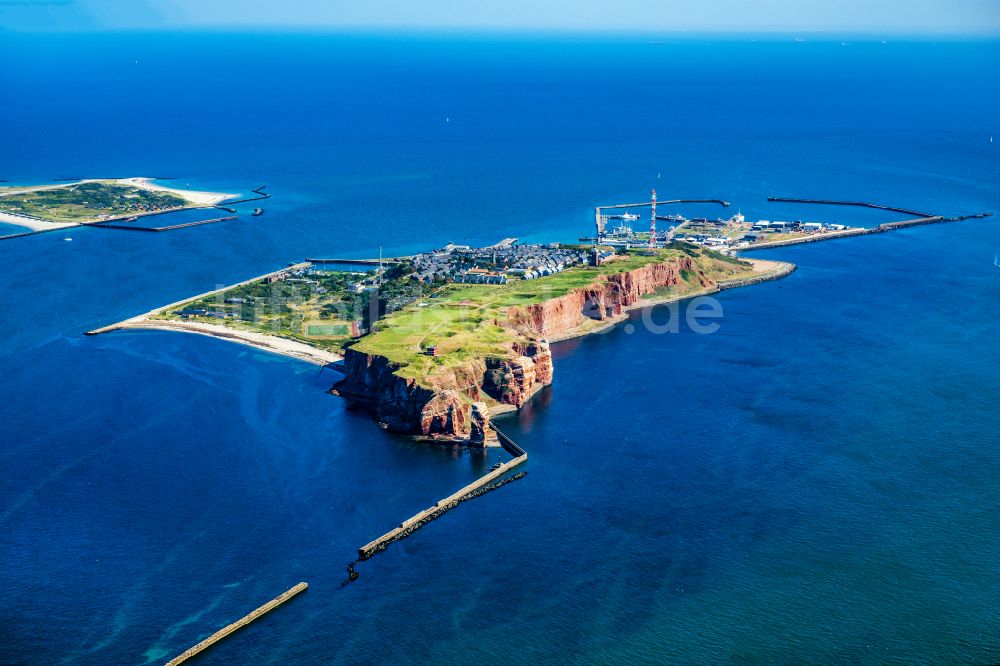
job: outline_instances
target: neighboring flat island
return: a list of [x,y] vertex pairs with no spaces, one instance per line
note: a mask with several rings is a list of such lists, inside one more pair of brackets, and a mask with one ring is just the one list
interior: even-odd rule
[[50,185],[0,188],[0,221],[24,227],[33,232],[49,231],[81,225],[106,223],[118,220],[130,220],[143,216],[193,208],[210,208],[237,196],[233,194],[195,191],[171,188],[153,183],[151,179],[137,177],[120,179],[97,179]]

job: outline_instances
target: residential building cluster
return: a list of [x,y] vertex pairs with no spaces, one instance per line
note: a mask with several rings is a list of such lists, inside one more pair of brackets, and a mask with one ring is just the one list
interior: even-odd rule
[[428,284],[438,281],[450,281],[475,284],[505,284],[512,279],[532,279],[558,273],[569,267],[587,262],[586,250],[563,248],[557,243],[542,245],[520,245],[512,244],[483,248],[474,248],[464,245],[449,245],[441,249],[415,256],[412,260],[413,272],[410,279]]

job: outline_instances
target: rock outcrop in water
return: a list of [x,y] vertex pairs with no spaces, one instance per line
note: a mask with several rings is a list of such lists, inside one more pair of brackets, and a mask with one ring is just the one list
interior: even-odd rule
[[487,446],[492,431],[490,430],[489,409],[485,403],[481,402],[474,402],[471,406],[471,422],[469,440],[469,445],[474,446],[483,447]]
[[[538,390],[552,381],[552,362],[548,344],[543,339],[514,344],[509,357],[490,357],[472,360],[449,369],[447,373],[434,376],[424,385],[397,372],[401,368],[384,357],[347,349],[344,356],[345,379],[335,385],[334,392],[371,411],[377,420],[391,431],[431,437],[464,438],[469,435],[472,419],[472,402],[489,398],[500,404],[519,408]],[[484,414],[489,412],[483,402]]]
[[697,267],[691,257],[685,256],[620,273],[599,275],[592,284],[540,303],[507,308],[506,320],[496,322],[509,330],[514,338],[508,355],[474,359],[449,366],[419,382],[398,372],[401,368],[384,357],[347,349],[345,355],[345,379],[334,387],[335,392],[370,409],[377,420],[392,431],[415,435],[466,440],[471,436],[480,445],[488,427],[487,398],[501,405],[520,408],[537,390],[553,382],[552,356],[546,338],[570,333],[588,319],[603,321],[622,315],[628,307],[660,288],[685,282],[707,287],[713,284]]

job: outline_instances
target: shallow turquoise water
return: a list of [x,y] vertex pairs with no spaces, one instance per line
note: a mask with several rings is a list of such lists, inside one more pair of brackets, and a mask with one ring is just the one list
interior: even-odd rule
[[[1000,355],[995,346],[999,235],[995,220],[971,221],[760,253],[800,265],[786,280],[722,293],[723,327],[713,335],[649,333],[640,317],[603,335],[556,345],[556,383],[502,427],[530,452],[529,476],[450,513],[361,567],[358,583],[338,588],[356,547],[487,470],[494,459],[393,438],[325,392],[337,375],[217,340],[151,331],[85,338],[82,331],[309,256],[399,253],[447,243],[571,239],[590,232],[588,208],[657,190],[682,196],[723,196],[753,218],[813,217],[870,225],[886,219],[874,212],[767,206],[766,195],[858,198],[953,214],[1000,209],[1000,162],[988,136],[997,133],[997,42],[810,43],[546,39],[456,41],[310,35],[188,35],[183,43],[166,35],[45,38],[7,35],[0,50],[0,125],[7,130],[1,177],[19,183],[71,174],[175,176],[204,189],[241,192],[265,182],[273,195],[262,217],[162,234],[75,230],[70,244],[54,233],[0,243],[4,264],[0,482],[0,642],[9,663],[142,663],[176,653],[302,579],[310,592],[202,657],[203,663],[539,662],[728,662],[992,663],[1000,659],[997,450]],[[147,94],[107,105],[90,93],[117,89],[139,77],[152,83]],[[80,61],[72,75],[52,64]]]

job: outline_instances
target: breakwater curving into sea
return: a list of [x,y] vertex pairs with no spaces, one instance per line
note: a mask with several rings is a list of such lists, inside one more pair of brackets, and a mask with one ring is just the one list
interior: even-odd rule
[[796,198],[778,197],[771,196],[767,197],[768,202],[785,203],[799,203],[842,206],[861,207],[900,213],[907,215],[913,215],[922,218],[934,217],[929,213],[925,213],[903,208],[867,202],[857,201],[828,200],[818,199]]
[[[516,479],[511,477],[495,484],[491,483],[527,461],[527,453],[510,439],[491,424],[490,427],[496,432],[501,446],[509,453],[515,457],[471,483],[401,523],[395,528],[371,541],[358,549],[359,561],[363,561],[384,550],[393,543],[409,536],[421,527],[436,519],[462,502],[480,496]],[[522,472],[515,478],[521,478],[526,474]]]
[[744,278],[725,281],[720,281],[717,285],[717,291],[722,291],[781,279],[794,272],[798,268],[795,264],[788,262],[778,262],[781,264],[773,270],[763,274]]
[[254,196],[230,201],[225,201],[215,207],[221,208],[223,205],[228,206],[262,200],[269,199],[272,195],[263,191],[268,186],[262,185],[250,191],[258,196]]

